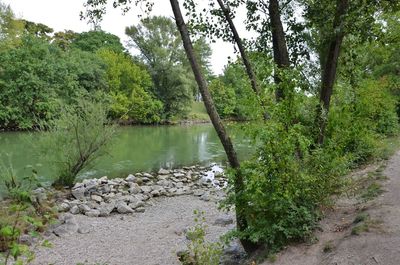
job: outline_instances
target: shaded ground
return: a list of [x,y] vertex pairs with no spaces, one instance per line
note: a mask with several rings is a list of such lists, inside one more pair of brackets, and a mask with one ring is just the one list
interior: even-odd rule
[[225,232],[233,227],[233,224],[227,226],[213,225],[214,221],[225,214],[218,211],[215,203],[202,201],[193,196],[179,196],[159,199],[154,206],[146,208],[146,213],[127,215],[116,215],[104,218],[92,218],[81,215],[74,216],[79,226],[89,230],[88,234],[75,233],[61,237],[53,237],[49,240],[53,246],[49,248],[39,247],[36,251],[36,258],[32,264],[43,265],[47,264],[68,265],[82,264],[135,265],[167,265],[180,264],[177,259],[176,252],[183,249],[186,245],[184,229],[194,225],[194,217],[193,213],[194,209],[204,210],[208,226],[206,235],[211,239],[216,239]]
[[321,231],[316,234],[317,242],[290,246],[275,256],[270,257],[269,261],[264,261],[263,265],[273,264],[278,265],[378,265],[400,265],[400,152],[397,152],[387,163],[387,167],[383,170],[377,166],[358,172],[358,176],[354,177],[361,187],[356,193],[357,195],[339,201],[334,208],[321,223]]

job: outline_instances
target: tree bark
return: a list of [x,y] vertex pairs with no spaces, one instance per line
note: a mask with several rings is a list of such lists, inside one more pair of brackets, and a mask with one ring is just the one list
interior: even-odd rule
[[278,69],[275,70],[274,79],[277,88],[275,93],[276,99],[279,102],[285,98],[285,93],[281,86],[282,81],[277,70],[286,68],[290,66],[289,56],[284,32],[282,23],[280,15],[280,12],[278,0],[270,0],[269,2],[268,9],[270,18],[271,28],[273,47],[274,61]]
[[[197,61],[187,27],[184,21],[180,8],[178,0],[170,0],[174,15],[177,27],[181,35],[184,48],[192,69],[206,108],[208,114],[223,146],[229,161],[230,166],[236,170],[236,173],[234,183],[234,187],[236,195],[242,193],[244,188],[244,182],[241,174],[240,173],[240,164],[235,151],[231,140],[227,133],[217,112],[206,82],[201,71],[201,69]],[[241,200],[235,200],[237,227],[240,232],[247,228],[247,223],[243,211],[246,206]],[[242,243],[247,252],[254,249],[254,244],[247,240],[242,240]]]
[[320,97],[320,106],[318,106],[317,114],[319,133],[317,140],[317,144],[323,144],[325,136],[325,130],[327,122],[327,116],[329,112],[331,97],[333,91],[333,87],[336,77],[338,59],[340,54],[340,50],[344,36],[343,23],[343,17],[346,13],[348,8],[348,0],[337,0],[336,11],[335,17],[333,25],[333,32],[337,32],[329,43],[328,48],[327,55],[324,66],[322,75]]
[[246,69],[246,72],[250,80],[252,89],[257,94],[255,95],[262,96],[259,94],[261,94],[260,90],[257,84],[257,80],[254,72],[250,62],[249,60],[241,39],[239,35],[231,17],[229,7],[225,6],[222,0],[217,0],[218,3],[221,9],[222,10],[226,20],[227,21],[233,36],[235,42],[238,47],[241,57]]

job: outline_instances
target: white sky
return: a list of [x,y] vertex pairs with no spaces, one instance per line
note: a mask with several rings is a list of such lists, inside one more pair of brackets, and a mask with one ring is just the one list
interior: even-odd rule
[[[86,0],[0,0],[3,3],[10,5],[16,16],[33,22],[46,24],[56,31],[62,31],[68,29],[77,32],[88,31],[90,28],[86,21],[81,21],[79,17],[79,13],[84,10],[83,4]],[[139,21],[137,14],[142,13],[140,9],[134,9],[122,17],[120,10],[114,9],[110,6],[106,15],[101,24],[101,28],[105,31],[119,36],[125,45],[127,40],[125,36],[125,27],[137,24]],[[212,69],[216,75],[222,73],[223,67],[226,65],[228,56],[233,56],[233,44],[227,43],[221,41],[211,44],[213,52],[211,59]],[[154,10],[150,15],[162,15],[172,17],[173,13],[168,0],[155,0]],[[251,33],[247,32],[242,22],[245,16],[244,12],[237,14],[236,26],[242,38],[250,37]],[[113,1],[109,0],[110,4]]]

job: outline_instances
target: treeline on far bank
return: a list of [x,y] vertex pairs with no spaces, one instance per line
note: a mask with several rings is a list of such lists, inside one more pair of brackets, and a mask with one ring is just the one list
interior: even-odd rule
[[[185,54],[174,21],[165,17],[153,17],[142,20],[139,24],[126,28],[126,33],[129,38],[128,46],[137,48],[140,52],[137,56],[130,55],[117,36],[100,30],[78,33],[69,30],[54,33],[52,28],[45,25],[16,18],[10,8],[0,4],[0,130],[25,130],[35,128],[40,124],[57,118],[62,108],[75,105],[81,97],[101,102],[108,110],[108,116],[114,121],[126,124],[147,124],[166,123],[182,119],[209,119],[204,113],[192,112],[192,102],[200,98],[196,83]],[[224,82],[212,81],[217,102],[217,106],[223,116],[249,120],[254,115],[249,104],[236,104],[235,91],[230,88],[226,90],[226,84],[231,84],[231,79]],[[194,45],[199,55],[203,70],[210,82],[214,78],[209,66],[211,48],[201,37]],[[245,96],[238,82],[236,90],[246,103],[254,99],[253,95]],[[231,100],[224,104],[225,97]]]

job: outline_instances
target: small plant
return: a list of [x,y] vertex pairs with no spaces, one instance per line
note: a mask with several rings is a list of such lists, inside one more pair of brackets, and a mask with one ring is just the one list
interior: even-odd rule
[[329,240],[331,241],[327,241],[324,245],[323,250],[324,253],[328,253],[333,251],[335,247],[333,243],[333,241]]
[[366,201],[372,200],[373,199],[377,197],[384,192],[380,183],[374,182],[373,181],[361,195],[361,198]]
[[182,264],[187,265],[219,265],[220,257],[222,253],[223,244],[220,242],[210,243],[205,240],[206,230],[205,220],[204,213],[197,210],[194,211],[196,225],[189,229],[186,235],[189,240],[188,247],[188,252],[181,256],[181,260]]
[[369,218],[369,214],[364,212],[362,212],[358,214],[353,222],[355,224],[360,223],[365,221]]

